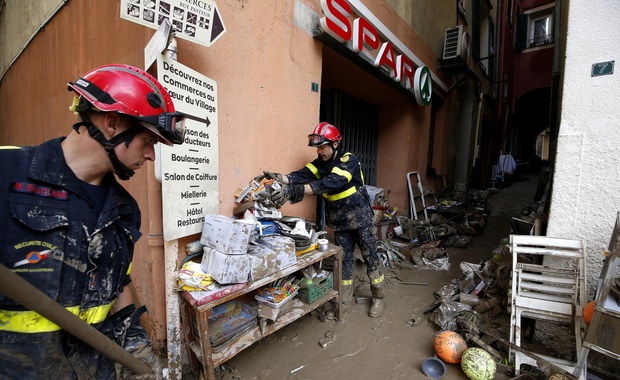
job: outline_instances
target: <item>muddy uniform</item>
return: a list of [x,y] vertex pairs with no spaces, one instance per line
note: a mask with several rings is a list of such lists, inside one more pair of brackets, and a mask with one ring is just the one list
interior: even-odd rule
[[[0,216],[3,220],[0,238],[0,262],[27,280],[66,308],[109,336],[113,327],[107,314],[115,300],[130,281],[129,274],[134,245],[140,236],[140,211],[133,197],[121,187],[111,173],[106,176],[104,186],[93,186],[79,180],[65,162],[59,138],[34,147],[0,147]],[[26,309],[0,293],[0,379],[45,379],[52,377],[63,379],[81,379],[85,378],[116,379],[113,362],[84,343],[64,332],[56,325],[32,311]]]
[[290,184],[309,184],[315,194],[322,194],[326,201],[327,225],[334,229],[337,242],[343,249],[343,284],[352,281],[355,243],[357,243],[361,249],[367,268],[367,274],[376,273],[380,263],[377,255],[375,229],[373,222],[373,213],[367,193],[364,187],[360,164],[356,157],[350,153],[340,154],[339,150],[330,161],[323,161],[320,157],[309,163],[303,169],[287,174]]

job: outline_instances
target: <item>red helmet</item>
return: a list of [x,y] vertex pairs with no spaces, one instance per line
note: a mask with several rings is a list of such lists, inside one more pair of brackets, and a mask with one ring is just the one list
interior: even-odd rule
[[339,131],[336,127],[329,123],[325,122],[320,122],[314,129],[312,134],[308,135],[309,141],[308,146],[312,146],[315,147],[327,144],[330,144],[335,141],[342,141],[342,137]]
[[139,120],[141,125],[158,135],[161,142],[168,145],[179,144],[183,142],[185,127],[185,115],[175,111],[172,99],[165,88],[154,77],[142,70],[132,66],[119,64],[101,66],[91,70],[74,82],[68,82],[69,88],[87,100],[99,110],[107,112],[115,112],[133,117]]

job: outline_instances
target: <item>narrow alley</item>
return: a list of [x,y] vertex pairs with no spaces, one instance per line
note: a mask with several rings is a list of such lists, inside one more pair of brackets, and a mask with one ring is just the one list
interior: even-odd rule
[[[433,293],[452,281],[463,277],[459,265],[462,261],[477,263],[490,258],[493,250],[501,240],[509,236],[511,217],[520,215],[525,207],[533,203],[538,183],[538,173],[523,173],[508,187],[489,191],[488,204],[489,218],[483,233],[477,236],[473,245],[465,249],[448,248],[450,267],[447,271],[403,269],[396,273],[386,270],[386,278],[391,279],[387,291],[387,310],[381,318],[371,319],[367,315],[369,305],[364,303],[355,304],[342,318],[340,323],[333,320],[320,321],[316,315],[307,315],[294,323],[258,342],[224,364],[220,375],[222,379],[380,379],[421,379],[426,378],[420,367],[425,358],[435,355],[433,340],[439,328],[427,319],[424,313],[436,301]],[[467,379],[458,364],[446,364],[447,372],[442,378],[446,380]],[[367,284],[358,288],[355,296],[361,297],[370,295]],[[401,284],[406,282],[427,283],[427,285]],[[325,337],[333,334],[333,339],[326,344]],[[364,276],[358,276],[358,282]]]

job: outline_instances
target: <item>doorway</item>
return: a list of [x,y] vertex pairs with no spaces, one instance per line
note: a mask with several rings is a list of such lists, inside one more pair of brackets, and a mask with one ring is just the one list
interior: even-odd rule
[[322,89],[321,95],[320,120],[330,122],[338,128],[343,137],[342,147],[343,151],[353,153],[359,160],[362,168],[365,184],[375,186],[377,179],[378,133],[378,122],[379,112],[378,107],[337,89]]

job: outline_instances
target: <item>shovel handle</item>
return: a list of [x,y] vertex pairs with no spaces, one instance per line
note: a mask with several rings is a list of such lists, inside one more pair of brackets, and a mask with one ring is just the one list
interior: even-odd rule
[[4,265],[0,263],[0,292],[11,298],[25,307],[38,313],[60,327],[110,358],[126,367],[136,374],[153,374],[152,369],[144,363],[136,358],[98,330],[70,312],[20,276],[13,272]]

